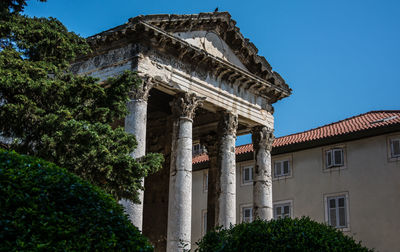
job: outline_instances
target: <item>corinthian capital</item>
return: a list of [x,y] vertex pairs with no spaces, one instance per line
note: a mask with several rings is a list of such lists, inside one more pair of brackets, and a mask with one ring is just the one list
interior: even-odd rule
[[238,124],[238,116],[229,112],[223,111],[225,112],[221,112],[221,115],[220,120],[218,126],[218,132],[223,136],[227,135],[231,135],[236,136],[236,132]]
[[199,107],[201,107],[205,98],[206,97],[199,97],[193,93],[181,93],[175,96],[175,98],[170,104],[172,108],[172,112],[174,116],[187,118],[192,120],[193,119],[195,114],[195,110]]
[[148,99],[150,90],[155,86],[155,82],[153,80],[150,76],[147,75],[142,78],[142,82],[141,84],[137,86],[132,88],[132,89],[129,93],[129,97],[133,100],[140,100],[147,101]]
[[274,139],[273,130],[265,126],[257,126],[252,129],[252,138],[253,146],[256,152],[261,148],[265,148],[266,150],[271,151]]

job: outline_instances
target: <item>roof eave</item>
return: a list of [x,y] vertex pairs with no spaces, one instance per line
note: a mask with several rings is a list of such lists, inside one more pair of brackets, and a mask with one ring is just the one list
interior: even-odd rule
[[253,73],[246,71],[227,61],[210,54],[204,50],[193,45],[179,38],[168,33],[154,25],[142,21],[141,18],[137,18],[134,24],[130,24],[123,27],[122,26],[112,32],[108,32],[105,36],[97,35],[89,40],[93,48],[98,48],[118,40],[122,37],[126,37],[128,33],[133,35],[136,31],[140,31],[142,34],[141,38],[143,38],[143,32],[147,33],[152,37],[159,42],[162,40],[162,43],[157,43],[157,46],[172,47],[177,50],[181,50],[184,53],[193,57],[198,57],[202,55],[203,59],[197,59],[195,62],[202,61],[206,58],[214,65],[213,70],[215,75],[217,75],[220,79],[224,78],[230,80],[233,75],[235,79],[240,81],[239,85],[265,98],[272,104],[279,100],[291,95],[291,90],[287,85],[287,84],[279,86],[261,78]]
[[271,154],[276,155],[308,149],[329,145],[350,141],[358,140],[363,138],[376,136],[400,131],[400,124],[390,124],[381,127],[375,128],[371,128],[354,132],[351,132],[344,134],[318,139],[296,143],[291,144],[277,147],[273,147]]

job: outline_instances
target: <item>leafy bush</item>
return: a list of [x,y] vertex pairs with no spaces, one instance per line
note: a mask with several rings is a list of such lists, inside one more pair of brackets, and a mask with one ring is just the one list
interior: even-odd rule
[[34,251],[38,250],[53,251],[107,251],[111,250],[124,251],[153,251],[152,247],[148,241],[137,228],[132,225],[124,214],[122,208],[112,197],[96,187],[63,169],[53,164],[40,159],[0,150],[0,251]]
[[228,229],[219,229],[208,232],[197,244],[199,246],[196,251],[202,252],[251,251],[319,251],[323,252],[334,251],[373,251],[364,247],[359,243],[355,242],[353,238],[345,235],[340,231],[327,225],[321,224],[311,220],[307,216],[300,219],[294,219],[286,218],[277,220],[265,221],[257,220],[251,223],[244,223],[236,225]]

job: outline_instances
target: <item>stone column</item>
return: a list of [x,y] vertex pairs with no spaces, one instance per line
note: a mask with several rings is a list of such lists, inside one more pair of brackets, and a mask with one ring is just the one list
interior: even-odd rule
[[171,104],[173,114],[175,118],[173,125],[173,134],[171,154],[170,179],[169,186],[168,220],[167,245],[167,251],[173,252],[190,250],[191,246],[191,233],[192,189],[192,129],[194,113],[195,109],[202,104],[203,98],[199,98],[194,94],[183,93],[178,95]]
[[254,219],[269,220],[273,218],[272,188],[271,161],[271,152],[273,141],[274,141],[273,130],[264,126],[257,126],[252,129],[252,140],[254,149],[255,161],[255,165],[253,181],[253,213]]
[[207,218],[207,231],[217,226],[229,227],[231,224],[236,224],[236,172],[235,149],[236,131],[238,123],[237,116],[227,112],[222,112],[220,115],[220,120],[218,124],[218,133],[212,133],[206,136],[201,139],[202,143],[206,146],[210,162],[208,173]]
[[[150,89],[155,85],[151,78],[145,76],[145,80],[142,83],[142,85],[131,91],[129,95],[131,100],[127,103],[128,113],[125,119],[125,131],[134,135],[135,135],[137,142],[137,148],[131,154],[132,157],[136,159],[141,157],[145,155],[146,143],[146,134],[147,112],[147,102]],[[138,197],[141,203],[137,204],[123,198],[120,202],[132,223],[140,230],[142,230],[143,216],[143,204],[144,192],[140,189]],[[142,181],[142,186],[144,185],[144,181]]]
[[220,135],[218,146],[219,151],[218,156],[218,161],[220,168],[220,176],[219,181],[220,187],[218,201],[218,221],[217,225],[225,228],[229,228],[230,224],[236,224],[236,161],[235,150],[236,132],[238,124],[238,120],[237,116],[228,112],[223,112],[221,115],[221,119],[218,126],[218,131]]

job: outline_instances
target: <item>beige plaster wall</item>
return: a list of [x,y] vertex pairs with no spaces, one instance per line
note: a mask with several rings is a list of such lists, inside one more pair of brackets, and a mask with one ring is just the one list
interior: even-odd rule
[[[324,196],[328,194],[343,193],[348,193],[349,219],[349,229],[344,232],[358,240],[362,240],[363,244],[371,248],[375,248],[379,251],[400,251],[400,241],[397,236],[400,229],[400,161],[391,162],[388,158],[388,135],[382,135],[325,147],[306,150],[292,153],[292,164],[293,177],[286,179],[273,181],[273,199],[277,201],[289,199],[293,200],[293,211],[294,217],[308,216],[319,222],[325,222],[325,207]],[[325,148],[340,146],[345,147],[345,168],[331,171],[324,170],[323,155]],[[273,156],[273,160],[279,158],[290,155]]]
[[[389,134],[352,141],[285,154],[273,156],[273,161],[285,158],[290,158],[292,173],[290,177],[273,181],[273,202],[292,200],[292,212],[294,217],[308,216],[319,222],[325,222],[325,196],[330,194],[343,193],[348,194],[349,218],[349,228],[343,231],[347,234],[352,236],[357,240],[361,240],[364,245],[382,252],[389,251],[400,251],[400,240],[397,235],[400,230],[400,160],[391,160],[388,156],[389,149],[388,144],[388,139],[393,136],[400,136],[400,132],[396,134]],[[201,236],[201,210],[206,209],[207,196],[203,191],[203,171],[195,171],[193,177],[193,199],[192,242],[197,241]],[[252,161],[237,163],[237,222],[240,223],[240,210],[242,206],[252,205],[252,184],[242,184],[241,167],[254,163]],[[329,170],[324,169],[324,149],[341,145],[345,150],[345,164],[343,169]]]
[[193,172],[192,203],[192,237],[191,235],[192,248],[196,248],[195,244],[202,236],[202,211],[207,210],[207,191],[203,191],[203,176],[208,170],[201,170]]

